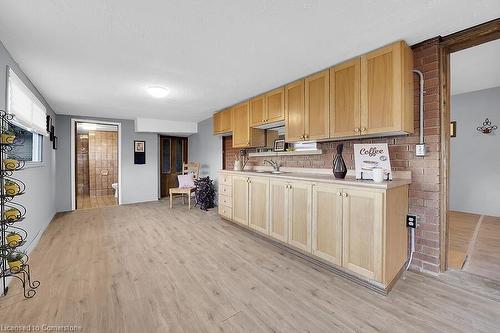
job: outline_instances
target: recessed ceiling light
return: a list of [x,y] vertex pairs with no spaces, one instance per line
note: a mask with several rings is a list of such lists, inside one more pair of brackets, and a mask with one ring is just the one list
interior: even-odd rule
[[162,98],[167,96],[169,92],[168,89],[160,86],[148,86],[146,89],[146,90],[152,97],[157,98]]

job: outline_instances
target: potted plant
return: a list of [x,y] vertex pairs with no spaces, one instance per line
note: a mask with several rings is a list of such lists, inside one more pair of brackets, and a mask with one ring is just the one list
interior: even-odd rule
[[18,166],[18,162],[16,159],[8,158],[3,161],[5,170],[11,171],[16,169]]
[[8,129],[3,131],[1,137],[1,142],[4,144],[13,144],[16,137],[15,133],[12,129]]
[[10,221],[14,221],[20,218],[21,216],[21,215],[20,211],[16,208],[12,207],[13,208],[7,209],[4,213],[4,217],[5,219]]
[[14,248],[20,245],[22,239],[21,235],[15,232],[9,232],[6,236],[6,238],[8,246]]
[[7,261],[9,267],[12,272],[18,272],[20,271],[23,264],[22,259],[24,257],[24,253],[20,252],[8,252],[5,258]]
[[4,184],[5,194],[11,196],[17,195],[19,193],[20,189],[19,185],[16,182],[6,179]]

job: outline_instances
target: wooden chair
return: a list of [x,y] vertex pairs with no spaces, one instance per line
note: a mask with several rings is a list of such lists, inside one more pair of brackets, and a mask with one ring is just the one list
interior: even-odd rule
[[[188,198],[188,208],[191,209],[191,199],[192,193],[194,193],[197,187],[192,187],[190,188],[170,188],[169,190],[170,204],[170,208],[174,207],[173,206],[173,196],[178,194],[183,198],[183,202],[185,205],[185,194]],[[200,163],[198,162],[191,162],[189,163],[183,163],[183,169],[182,174],[184,175],[192,173],[194,179],[198,179],[199,175]]]

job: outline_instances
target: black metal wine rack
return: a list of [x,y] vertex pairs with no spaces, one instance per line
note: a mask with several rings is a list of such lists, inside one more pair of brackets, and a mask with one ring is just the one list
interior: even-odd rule
[[6,282],[8,278],[20,280],[23,288],[24,297],[29,298],[33,297],[36,293],[36,289],[40,285],[39,281],[31,280],[31,275],[30,268],[28,263],[29,259],[28,255],[18,249],[26,243],[28,233],[20,226],[26,215],[26,208],[22,205],[16,202],[17,197],[24,194],[26,190],[26,184],[14,176],[16,172],[23,169],[25,165],[25,161],[20,161],[18,157],[13,154],[14,147],[23,145],[24,143],[15,127],[12,124],[13,116],[0,109],[0,127],[2,135],[0,141],[0,234],[1,241],[0,246],[0,277],[2,281],[3,289],[3,295],[7,295],[8,289]]

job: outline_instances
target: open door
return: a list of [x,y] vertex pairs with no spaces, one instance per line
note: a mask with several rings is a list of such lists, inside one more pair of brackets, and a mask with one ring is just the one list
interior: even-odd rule
[[178,186],[177,175],[182,174],[183,163],[188,163],[188,142],[187,138],[180,137],[160,136],[160,193],[162,198],[168,196],[170,188],[174,188]]

